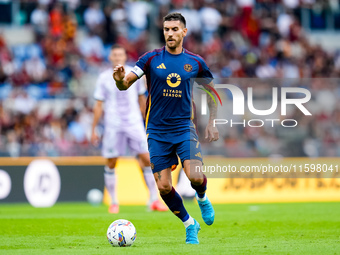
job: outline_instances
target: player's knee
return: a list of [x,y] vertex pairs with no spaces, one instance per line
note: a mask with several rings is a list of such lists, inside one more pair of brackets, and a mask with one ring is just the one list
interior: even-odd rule
[[169,193],[172,189],[172,185],[170,184],[158,184],[158,189],[161,195],[165,195]]
[[111,158],[107,160],[107,166],[111,169],[115,168],[117,162],[117,158]]
[[192,177],[194,178],[190,178],[191,183],[196,186],[201,185],[203,182],[203,178],[197,177]]

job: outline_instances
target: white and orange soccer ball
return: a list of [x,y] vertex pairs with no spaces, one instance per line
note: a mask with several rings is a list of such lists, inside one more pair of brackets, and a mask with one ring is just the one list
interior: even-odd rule
[[130,246],[135,242],[136,236],[136,230],[134,226],[130,221],[124,219],[120,219],[111,223],[107,231],[107,238],[110,244],[115,247],[121,247]]

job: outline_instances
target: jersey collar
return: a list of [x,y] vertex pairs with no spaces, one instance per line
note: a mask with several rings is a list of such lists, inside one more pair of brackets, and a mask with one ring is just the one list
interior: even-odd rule
[[173,54],[167,51],[165,45],[164,47],[164,51],[171,56],[175,56],[173,57],[179,56],[183,53],[185,52],[185,48],[183,46],[182,48],[182,52],[178,54]]

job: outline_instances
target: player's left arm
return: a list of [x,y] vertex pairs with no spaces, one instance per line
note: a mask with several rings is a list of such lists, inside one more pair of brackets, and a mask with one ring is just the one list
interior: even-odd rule
[[214,119],[216,119],[217,115],[217,111],[216,96],[214,92],[211,88],[215,87],[214,86],[214,84],[212,80],[208,85],[209,86],[204,86],[206,90],[210,92],[210,96],[211,95],[215,98],[213,99],[212,97],[208,96],[207,98],[207,102],[209,110],[209,120],[205,130],[205,139],[208,139],[210,143],[212,141],[217,141],[219,138],[219,134],[218,130],[216,126],[214,126]]
[[[203,78],[203,84],[204,88],[208,91],[210,96],[207,97],[207,102],[209,110],[209,120],[205,130],[205,139],[208,139],[209,142],[213,141],[217,141],[219,138],[219,134],[218,130],[216,126],[214,126],[214,118],[215,120],[217,115],[216,92],[214,88],[213,77],[213,76],[207,65],[203,59],[204,58],[199,58],[201,66],[201,70],[198,74],[197,78]],[[207,85],[205,84],[208,83]]]

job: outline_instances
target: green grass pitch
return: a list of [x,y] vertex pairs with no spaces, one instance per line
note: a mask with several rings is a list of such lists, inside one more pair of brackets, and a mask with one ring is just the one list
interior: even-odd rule
[[[59,203],[51,208],[34,208],[26,204],[0,204],[0,254],[113,254],[205,254],[340,254],[340,203],[289,203],[267,204],[236,204],[214,205],[216,213],[215,223],[211,226],[205,226],[196,203],[186,201],[185,204],[190,214],[200,222],[202,228],[199,234],[200,245],[185,245],[185,230],[183,224],[169,212],[147,212],[145,206],[121,206],[119,215],[108,215],[106,206],[94,207],[86,203]],[[128,219],[134,224],[137,230],[137,237],[133,247],[111,247],[106,238],[106,232],[110,223],[118,218]]]

